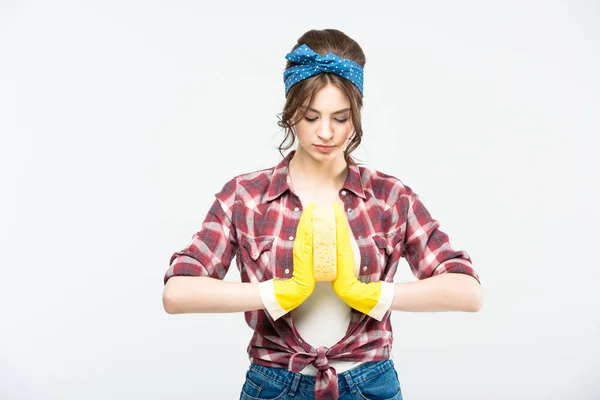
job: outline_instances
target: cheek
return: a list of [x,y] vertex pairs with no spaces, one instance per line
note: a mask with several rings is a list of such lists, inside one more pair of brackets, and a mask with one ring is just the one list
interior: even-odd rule
[[306,128],[302,126],[297,126],[295,131],[297,140],[301,142],[304,142],[305,140],[307,135]]
[[345,141],[348,142],[349,142],[352,136],[353,131],[352,128],[349,128],[345,134]]

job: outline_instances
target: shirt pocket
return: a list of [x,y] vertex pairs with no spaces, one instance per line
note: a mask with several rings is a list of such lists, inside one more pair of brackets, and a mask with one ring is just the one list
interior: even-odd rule
[[242,264],[242,278],[246,275],[247,281],[254,282],[259,282],[272,278],[272,253],[274,236],[253,236],[242,232],[240,238],[240,253]]
[[382,239],[380,235],[375,234],[365,237],[360,236],[356,238],[356,242],[360,250],[360,261],[358,275],[359,281],[366,283],[380,280],[386,263],[385,255],[385,251],[381,249]]
[[381,234],[373,234],[372,238],[375,244],[375,249],[378,266],[378,271],[383,271],[388,261],[390,254],[390,247],[387,239],[385,235]]
[[392,256],[396,251],[401,250],[401,246],[403,235],[404,235],[402,227],[399,227],[384,233],[373,235],[377,237],[376,241],[377,241],[379,247],[384,250],[388,256]]
[[377,253],[379,265],[381,266],[381,273],[385,272],[385,268],[389,266],[391,260],[392,261],[399,260],[402,249],[402,243],[404,235],[402,227],[398,227],[388,232],[374,234],[372,237],[376,245],[378,251]]

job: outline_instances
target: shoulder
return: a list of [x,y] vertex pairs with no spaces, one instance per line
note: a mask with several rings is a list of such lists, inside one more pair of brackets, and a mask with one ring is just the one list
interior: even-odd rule
[[387,208],[391,207],[404,199],[410,201],[412,197],[416,196],[411,187],[406,184],[398,177],[375,169],[365,165],[359,165],[358,169],[363,187],[367,195],[371,195],[374,200],[379,203],[383,208]]
[[222,200],[228,198],[233,201],[232,197],[236,197],[238,201],[243,201],[245,196],[246,199],[259,197],[267,192],[275,171],[275,166],[262,169],[244,172],[230,178],[226,181],[221,191],[215,195]]

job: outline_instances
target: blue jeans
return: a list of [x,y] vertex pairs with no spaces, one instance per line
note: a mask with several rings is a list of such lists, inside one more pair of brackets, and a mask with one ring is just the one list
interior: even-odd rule
[[[314,399],[314,390],[316,377],[292,372],[284,368],[271,368],[251,363],[246,375],[246,380],[243,385],[240,400],[253,400],[268,399],[275,400],[288,399],[305,400]],[[338,374],[339,400],[361,399],[365,400],[402,400],[402,396],[398,376],[392,360],[366,362],[354,368]]]

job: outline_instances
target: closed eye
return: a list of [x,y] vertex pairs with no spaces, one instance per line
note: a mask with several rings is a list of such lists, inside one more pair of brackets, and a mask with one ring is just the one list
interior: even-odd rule
[[[344,123],[344,122],[348,121],[348,118],[341,119],[335,118],[334,120],[340,123]],[[305,117],[305,119],[309,122],[314,122],[318,119],[317,117],[310,119],[312,118]]]

